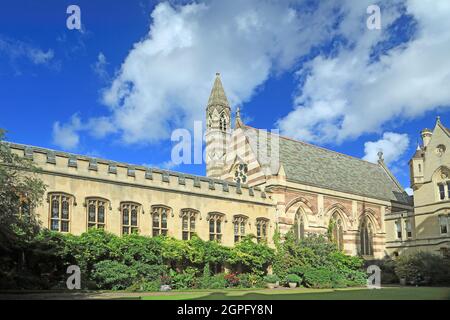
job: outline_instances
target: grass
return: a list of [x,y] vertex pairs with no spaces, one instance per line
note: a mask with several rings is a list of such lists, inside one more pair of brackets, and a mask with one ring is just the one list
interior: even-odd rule
[[204,292],[188,292],[182,293],[178,292],[168,293],[157,293],[139,297],[144,300],[450,300],[450,288],[426,287],[387,287],[380,289],[355,288],[335,289],[309,289],[303,288],[279,290],[259,290],[231,291],[227,290]]

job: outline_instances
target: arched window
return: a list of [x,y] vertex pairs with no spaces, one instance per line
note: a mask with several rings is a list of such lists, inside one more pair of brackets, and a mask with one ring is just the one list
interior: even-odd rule
[[69,232],[70,228],[70,222],[72,197],[70,195],[59,193],[53,193],[49,195],[50,211],[50,228],[52,231]]
[[269,222],[269,220],[265,218],[257,218],[256,222],[257,234],[257,240],[258,242],[262,242],[267,241],[267,230]]
[[219,127],[221,131],[226,131],[227,129],[227,118],[225,114],[226,113],[222,113],[220,116],[219,123]]
[[246,232],[246,224],[248,220],[248,217],[241,215],[235,215],[233,219],[234,233],[234,242],[236,243],[238,242],[245,236]]
[[360,226],[360,251],[361,255],[370,256],[374,255],[373,254],[373,231],[372,226],[368,218],[363,218],[363,219]]
[[122,234],[126,234],[137,233],[139,232],[139,213],[142,205],[136,203],[130,202],[123,202],[121,204],[122,228]]
[[336,244],[339,250],[343,250],[344,246],[343,236],[344,232],[343,227],[343,223],[342,219],[339,214],[336,211],[332,216],[330,222],[331,233],[331,237],[332,241]]
[[236,183],[243,184],[247,183],[247,177],[248,169],[248,165],[244,163],[240,163],[235,166],[234,176],[234,180]]
[[168,207],[162,206],[152,206],[152,235],[155,236],[162,235],[166,236],[168,232],[168,216],[172,210]]
[[106,208],[108,201],[104,199],[98,198],[87,198],[86,200],[87,206],[88,228],[95,228],[104,229],[106,224]]
[[304,215],[302,212],[298,212],[295,217],[294,228],[294,235],[297,240],[303,240],[305,237],[305,220]]
[[222,231],[221,233],[222,227],[222,223],[224,220],[224,214],[218,213],[209,213],[207,219],[209,222],[209,240],[212,241],[216,241],[221,242],[222,238]]
[[182,221],[182,239],[184,240],[190,240],[195,233],[196,227],[196,219],[198,215],[198,211],[193,209],[182,209],[181,212],[180,216]]

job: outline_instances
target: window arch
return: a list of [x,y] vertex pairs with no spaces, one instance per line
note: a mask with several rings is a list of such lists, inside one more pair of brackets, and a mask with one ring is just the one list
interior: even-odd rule
[[269,219],[265,218],[258,218],[256,219],[257,237],[257,241],[260,242],[267,241],[267,231],[269,224]]
[[190,240],[195,233],[196,229],[196,219],[199,214],[199,211],[194,209],[182,209],[180,215],[182,223],[182,240]]
[[48,193],[48,199],[50,212],[49,219],[50,230],[55,231],[66,232],[70,232],[70,222],[72,206],[75,204],[73,196],[65,193]]
[[332,215],[330,220],[330,224],[329,226],[331,233],[331,239],[337,246],[338,250],[343,250],[344,248],[344,243],[343,239],[344,231],[344,227],[342,218],[339,213],[336,210]]
[[106,209],[109,205],[109,201],[105,199],[96,197],[86,198],[87,216],[87,221],[88,229],[91,228],[105,229],[106,225]]
[[225,215],[221,213],[215,212],[213,212],[208,214],[207,219],[209,223],[209,239],[210,241],[214,241],[221,242],[222,240],[222,223],[225,222]]
[[364,217],[360,225],[359,235],[360,239],[360,254],[366,256],[372,256],[373,254],[373,228],[372,224],[368,218]]
[[164,206],[159,205],[157,206],[152,206],[152,235],[155,236],[162,235],[166,236],[168,233],[168,217],[172,210],[171,208]]
[[224,112],[222,112],[220,116],[219,123],[219,129],[222,131],[226,131],[227,129],[227,127],[228,123],[227,118]]
[[236,215],[233,217],[234,237],[234,242],[236,243],[240,241],[245,236],[246,232],[246,226],[248,219],[249,218],[243,215]]
[[294,233],[295,239],[299,240],[303,240],[305,237],[305,218],[304,213],[300,210],[299,209],[295,216],[294,227]]
[[441,201],[450,199],[450,169],[447,167],[443,166],[439,168],[434,172],[432,179],[436,185],[436,197],[437,201]]
[[121,213],[122,229],[122,234],[130,234],[139,232],[139,214],[141,209],[141,205],[137,203],[131,202],[122,202],[120,208]]

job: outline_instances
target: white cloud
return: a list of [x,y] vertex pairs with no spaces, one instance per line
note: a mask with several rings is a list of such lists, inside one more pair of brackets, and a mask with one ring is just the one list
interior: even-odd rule
[[80,140],[78,132],[81,128],[81,123],[80,119],[77,115],[73,115],[69,123],[64,124],[60,124],[58,121],[53,124],[53,143],[58,146],[68,150],[71,150],[77,148]]
[[387,132],[383,134],[383,138],[375,142],[369,141],[364,144],[364,149],[365,155],[362,159],[372,162],[377,162],[378,158],[378,152],[383,152],[384,160],[386,164],[390,164],[398,161],[408,148],[409,144],[409,138],[407,134],[400,134],[391,132]]
[[0,54],[4,54],[13,62],[19,59],[26,59],[32,63],[36,65],[41,65],[50,63],[54,58],[54,52],[51,48],[46,51],[36,47],[29,43],[5,37],[0,35]]
[[58,146],[68,150],[74,150],[79,146],[80,136],[80,132],[84,132],[88,131],[90,135],[96,138],[103,138],[107,134],[113,133],[116,131],[108,118],[103,117],[93,118],[84,123],[83,123],[78,114],[73,114],[68,123],[62,124],[57,120],[53,125],[53,143]]
[[106,66],[109,64],[105,56],[101,51],[98,55],[96,63],[91,66],[95,74],[102,80],[107,80],[109,77],[109,75],[106,69]]
[[383,33],[366,29],[364,21],[366,17],[364,9],[370,1],[349,1],[344,3],[342,9],[347,15],[337,32],[350,41],[353,45],[340,50],[332,57],[318,56],[307,64],[308,70],[305,82],[295,100],[295,109],[278,122],[282,132],[292,137],[320,143],[338,143],[348,139],[356,138],[365,133],[378,132],[392,120],[412,119],[438,107],[450,106],[450,60],[448,56],[450,49],[450,1],[416,0],[405,1],[407,13],[413,16],[417,23],[417,33],[412,40],[385,53],[374,63],[370,58],[373,47],[388,38],[387,27],[402,14],[400,7],[394,3],[383,2],[382,15]]
[[[166,2],[158,4],[152,12],[152,22],[147,36],[133,46],[112,83],[102,94],[103,101],[110,109],[109,119],[125,143],[155,142],[169,138],[172,129],[180,127],[191,128],[194,120],[202,120],[215,72],[221,71],[223,83],[229,99],[233,105],[249,100],[257,87],[265,82],[271,74],[290,70],[299,57],[307,53],[316,41],[320,41],[328,31],[324,28],[316,27],[333,24],[328,14],[313,15],[309,12],[296,11],[290,6],[288,1],[226,1],[217,0],[204,3],[195,3],[184,5],[172,5]],[[328,12],[332,10],[332,6],[323,4],[322,10]]]

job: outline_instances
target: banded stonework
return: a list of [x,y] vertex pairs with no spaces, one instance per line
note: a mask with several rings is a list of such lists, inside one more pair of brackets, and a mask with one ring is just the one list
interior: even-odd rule
[[[205,240],[216,240],[230,246],[247,234],[260,234],[259,240],[265,240],[272,246],[276,229],[283,235],[290,231],[300,238],[312,233],[327,234],[346,254],[358,254],[368,259],[381,258],[390,252],[386,247],[395,234],[385,222],[412,215],[412,201],[381,159],[376,164],[245,125],[237,108],[234,126],[231,125],[231,109],[219,74],[217,73],[206,108],[206,177],[88,157],[29,146],[10,143],[9,145],[16,153],[33,161],[41,168],[39,174],[48,186],[47,200],[36,211],[44,227],[59,231],[80,234],[90,228],[102,228],[119,235],[134,232],[151,236],[163,234],[186,240],[194,233]],[[238,223],[245,228],[233,228]],[[263,233],[257,226],[267,228]],[[262,225],[256,221],[266,221]],[[262,239],[262,233],[268,236]]]

